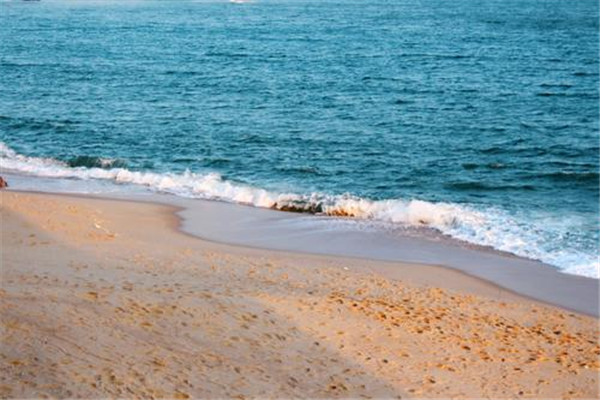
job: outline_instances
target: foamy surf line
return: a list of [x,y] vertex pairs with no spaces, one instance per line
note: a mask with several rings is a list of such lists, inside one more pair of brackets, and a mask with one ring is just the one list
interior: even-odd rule
[[68,162],[50,158],[31,157],[20,154],[0,141],[0,169],[45,178],[107,181],[118,184],[133,184],[155,191],[187,198],[215,200],[283,211],[307,213],[326,216],[352,218],[382,224],[391,224],[397,226],[429,228],[456,239],[477,245],[489,247],[556,266],[563,272],[598,278],[599,263],[596,255],[573,248],[564,248],[563,244],[549,241],[547,237],[555,237],[557,232],[548,231],[544,226],[518,221],[506,211],[495,208],[482,209],[475,206],[440,202],[436,203],[415,199],[370,200],[350,195],[330,195],[319,193],[302,194],[292,193],[277,193],[223,179],[218,173],[199,174],[188,171],[180,174],[145,171],[132,171],[119,165],[127,165],[120,160],[94,157],[80,157],[78,162]]

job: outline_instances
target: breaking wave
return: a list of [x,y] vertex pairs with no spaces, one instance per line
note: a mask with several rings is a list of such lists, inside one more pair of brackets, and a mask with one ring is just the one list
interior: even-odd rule
[[573,228],[567,223],[560,226],[533,221],[525,222],[517,219],[504,210],[495,208],[481,208],[476,206],[409,199],[370,200],[348,194],[334,195],[319,193],[302,194],[294,193],[279,193],[224,179],[217,173],[194,173],[187,170],[182,173],[161,173],[146,171],[131,171],[125,167],[125,161],[92,157],[78,157],[66,162],[50,158],[30,157],[19,154],[0,141],[0,169],[14,171],[40,177],[87,180],[94,179],[107,180],[119,184],[131,184],[144,186],[156,191],[184,197],[224,201],[283,211],[305,213],[339,217],[348,217],[414,227],[428,227],[457,239],[538,260],[557,266],[566,272],[598,278],[599,263],[594,251],[579,248],[565,249],[565,243],[559,240]]

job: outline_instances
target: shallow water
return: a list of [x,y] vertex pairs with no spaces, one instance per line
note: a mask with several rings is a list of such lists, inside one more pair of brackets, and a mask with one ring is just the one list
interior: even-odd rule
[[183,1],[111,2],[0,2],[0,167],[43,176],[135,183],[179,195],[362,218],[380,223],[430,227],[453,237],[547,262],[571,273],[598,277],[598,119],[598,2],[585,0],[571,3],[560,1],[406,1],[401,2],[261,1],[245,3]]

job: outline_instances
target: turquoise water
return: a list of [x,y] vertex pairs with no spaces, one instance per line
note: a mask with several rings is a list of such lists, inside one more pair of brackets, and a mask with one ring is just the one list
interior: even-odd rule
[[429,227],[452,237],[541,260],[572,273],[598,277],[599,153],[598,1],[590,0],[572,2],[532,0],[524,1],[259,1],[242,4],[202,1],[0,2],[0,168],[34,175],[81,180],[83,192],[90,178],[131,183],[182,196],[214,199],[288,210],[351,216],[383,224]]

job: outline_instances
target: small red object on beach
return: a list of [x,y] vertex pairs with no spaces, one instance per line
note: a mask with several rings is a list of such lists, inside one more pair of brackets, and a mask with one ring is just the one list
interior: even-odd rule
[[0,176],[0,189],[8,187],[8,184],[6,180]]

